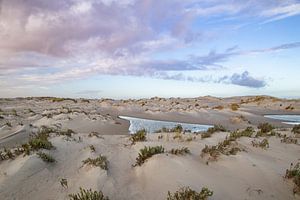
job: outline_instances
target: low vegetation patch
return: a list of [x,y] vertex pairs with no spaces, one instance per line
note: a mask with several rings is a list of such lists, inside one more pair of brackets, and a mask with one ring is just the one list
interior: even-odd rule
[[48,100],[51,100],[53,102],[61,102],[69,100],[70,101],[74,101],[72,102],[77,103],[77,100],[70,98],[63,98],[53,97]]
[[258,129],[260,129],[260,132],[263,134],[265,134],[272,131],[275,127],[274,128],[271,124],[267,123],[261,123],[258,125]]
[[136,133],[131,135],[130,139],[132,143],[133,144],[137,143],[135,142],[146,141],[146,130],[144,129],[142,129],[136,132]]
[[168,193],[167,200],[207,200],[208,198],[209,197],[213,195],[213,191],[212,191],[205,187],[204,186],[200,192],[195,191],[188,187],[183,187],[174,193],[172,195],[170,191],[168,191]]
[[203,139],[208,138],[212,136],[212,133],[208,132],[205,132],[201,133],[201,139]]
[[80,192],[79,192],[75,194],[69,194],[70,200],[109,200],[109,198],[103,195],[102,191],[93,191],[90,189],[87,190],[80,187]]
[[213,109],[222,110],[224,109],[224,106],[220,105],[213,107]]
[[48,140],[48,136],[45,134],[39,134],[37,135],[33,138],[29,140],[28,144],[30,145],[30,149],[33,150],[45,149],[49,149],[53,148],[53,147],[52,143]]
[[41,128],[38,133],[37,133],[31,137],[28,143],[22,144],[22,145],[12,149],[4,149],[4,152],[0,151],[0,160],[12,159],[16,156],[20,155],[24,153],[26,155],[30,155],[31,150],[32,151],[36,151],[41,149],[45,149],[49,150],[53,148],[54,147],[50,141],[48,140],[49,134],[49,132],[53,132],[46,128]]
[[183,155],[191,153],[190,152],[190,150],[186,147],[181,147],[183,148],[176,149],[172,149],[168,152],[175,155]]
[[91,165],[96,167],[100,167],[101,169],[108,170],[108,161],[106,157],[101,155],[96,158],[92,159],[93,158],[89,158],[87,159],[82,161],[84,165],[87,164],[87,165]]
[[290,166],[290,167],[291,168],[286,170],[285,178],[292,179],[295,185],[294,184],[294,188],[293,190],[294,194],[300,194],[300,163],[298,162],[295,166],[292,162]]
[[230,106],[231,110],[236,111],[241,107],[237,104],[235,102],[234,104],[233,102]]
[[38,152],[37,155],[45,162],[51,163],[55,162],[55,159],[50,155],[42,152]]
[[183,131],[183,127],[179,124],[177,125],[173,128],[169,131],[171,132],[182,133]]
[[201,139],[207,138],[211,137],[213,133],[218,132],[226,132],[227,130],[221,125],[214,125],[213,127],[207,128],[209,129],[205,132],[201,133]]
[[207,132],[209,133],[222,132],[226,132],[227,131],[226,128],[221,125],[215,125],[212,127],[208,128]]
[[227,138],[223,141],[218,143],[218,145],[216,145],[209,147],[207,144],[202,150],[201,157],[203,157],[207,154],[209,154],[210,158],[208,159],[213,160],[217,160],[217,159],[221,154],[228,155],[236,155],[237,153],[238,152],[243,150],[239,148],[237,143],[230,140],[230,139]]
[[140,149],[140,153],[139,153],[137,158],[136,159],[136,165],[137,165],[141,166],[146,160],[154,155],[164,153],[165,150],[164,149],[162,146],[148,147],[146,146],[142,149]]
[[261,140],[263,141],[258,141],[254,140],[250,143],[252,143],[252,146],[257,147],[259,147],[265,149],[269,148],[269,144],[268,139],[264,138],[266,139]]
[[292,129],[292,132],[295,134],[300,134],[300,123],[299,125],[295,125]]
[[253,137],[251,136],[255,133],[254,128],[249,126],[250,127],[248,127],[245,129],[241,131],[237,131],[231,132],[229,136],[229,140],[234,141],[239,138],[242,137]]
[[169,129],[165,127],[162,128],[154,132],[159,133],[169,133],[173,132],[178,133],[182,133],[184,131],[182,126],[179,124],[174,127],[170,129]]
[[64,135],[69,137],[73,136],[71,135],[75,133],[72,129],[68,129],[64,131],[58,131],[57,134],[60,135]]
[[297,144],[298,142],[298,140],[297,139],[290,136],[287,136],[285,134],[281,140],[282,143],[293,144]]

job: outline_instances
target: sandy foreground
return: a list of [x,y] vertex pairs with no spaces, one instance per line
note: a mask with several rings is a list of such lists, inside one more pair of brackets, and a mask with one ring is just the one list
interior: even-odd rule
[[[191,99],[182,99],[174,98],[166,99],[158,98],[135,100],[112,100],[108,99],[96,100],[64,100],[52,98],[0,99],[0,149],[11,149],[25,143],[43,126],[59,130],[73,129],[74,133],[69,136],[50,133],[49,140],[53,145],[53,149],[32,151],[29,155],[22,154],[13,158],[0,161],[0,199],[69,199],[69,194],[78,192],[80,187],[96,190],[100,190],[111,199],[152,200],[166,199],[168,191],[174,192],[185,185],[199,192],[203,186],[213,191],[213,196],[208,199],[300,199],[299,195],[293,195],[294,184],[292,180],[284,178],[286,170],[290,167],[290,163],[300,162],[300,153],[299,136],[290,132],[292,126],[283,124],[278,121],[264,118],[263,114],[300,114],[300,100],[286,100],[262,96],[260,97],[239,97],[222,99],[213,97],[203,97]],[[165,133],[147,134],[147,141],[132,144],[128,132],[129,123],[125,120],[119,119],[118,115],[125,115],[153,119],[208,124],[220,124],[230,131],[224,132],[215,132],[211,137],[202,139],[200,134],[191,134]],[[241,150],[234,155],[219,155],[216,160],[200,153],[206,145],[216,145],[225,139],[233,130],[242,129],[252,125],[257,132],[257,125],[262,122],[268,122],[277,127],[275,131],[278,135],[254,138],[246,137],[240,137],[234,143]],[[159,146],[163,146],[165,153],[155,155],[148,159],[140,166],[134,166],[140,150],[146,146]],[[82,161],[88,158],[94,158],[100,155],[106,156],[108,161],[108,170],[88,165],[84,165]],[[56,160],[53,164],[45,162],[38,157],[37,152],[46,152]],[[187,147],[191,153],[184,155],[172,155],[168,150]],[[277,136],[285,134],[297,140],[298,144],[281,143],[282,137]],[[269,148],[253,147],[252,140],[259,142],[268,138]],[[67,179],[68,187],[61,187],[60,179]],[[237,104],[239,108],[233,109],[233,104]],[[90,148],[92,144],[96,151]]]

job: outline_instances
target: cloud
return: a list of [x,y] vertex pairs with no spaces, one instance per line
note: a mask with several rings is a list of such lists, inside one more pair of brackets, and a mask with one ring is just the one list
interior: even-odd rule
[[167,80],[186,81],[196,82],[205,83],[220,83],[229,84],[247,87],[252,88],[262,88],[266,86],[267,84],[265,80],[263,79],[254,77],[250,75],[248,71],[244,71],[242,74],[235,73],[229,76],[225,76],[221,77],[214,76],[214,78],[211,76],[196,77],[192,76],[187,76],[181,73],[172,74],[164,73],[166,72],[156,74],[155,77],[156,78]]
[[296,3],[294,4],[289,4],[283,5],[279,7],[275,7],[270,9],[263,12],[262,13],[263,16],[269,17],[271,18],[267,20],[262,23],[268,23],[283,19],[289,17],[293,16],[298,15],[300,14],[300,3]]
[[234,73],[231,77],[225,76],[219,79],[219,82],[226,83],[228,83],[236,85],[249,87],[254,88],[261,88],[266,86],[266,84],[265,80],[256,78],[251,76],[250,75],[248,71],[245,71],[241,74]]
[[[239,19],[238,22],[251,18],[261,22],[272,19],[278,20],[290,16],[297,15],[299,10],[299,3],[295,1],[267,0],[263,1],[255,0],[244,1],[234,0],[229,2],[218,0],[205,0],[201,1],[191,0],[182,1],[178,0],[166,0],[162,1],[152,0],[126,0],[122,1],[112,0],[68,0],[52,1],[32,0],[28,1],[20,0],[0,0],[0,77],[7,82],[16,82],[21,85],[34,83],[41,84],[63,82],[67,80],[82,79],[99,74],[120,75],[143,76],[177,80],[184,79],[188,81],[209,82],[208,78],[194,77],[185,77],[181,75],[167,75],[171,71],[180,74],[181,71],[190,71],[213,70],[222,69],[225,62],[236,56],[254,53],[264,53],[300,47],[300,42],[285,44],[269,48],[244,51],[240,50],[235,46],[222,51],[212,50],[204,55],[196,54],[186,58],[163,58],[154,56],[160,52],[189,48],[194,42],[198,45],[209,40],[214,31],[197,23],[204,21],[218,21],[225,19]],[[246,74],[240,78],[251,80],[250,74]]]

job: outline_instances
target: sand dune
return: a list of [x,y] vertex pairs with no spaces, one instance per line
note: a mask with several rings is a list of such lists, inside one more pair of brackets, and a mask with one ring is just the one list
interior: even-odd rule
[[[207,187],[213,191],[213,196],[208,199],[300,199],[298,194],[293,194],[294,184],[291,179],[284,178],[286,171],[292,162],[296,163],[300,161],[300,148],[299,144],[281,142],[284,134],[299,142],[299,135],[292,133],[290,125],[283,124],[275,120],[263,118],[262,114],[279,113],[292,113],[296,114],[300,112],[300,101],[281,100],[269,97],[258,100],[253,97],[242,97],[223,99],[211,97],[203,97],[194,99],[164,99],[158,98],[126,101],[108,100],[91,100],[87,103],[80,100],[76,103],[70,100],[53,103],[51,99],[35,98],[25,99],[1,100],[1,113],[0,148],[12,148],[28,142],[31,135],[39,131],[43,126],[53,129],[48,138],[54,147],[49,149],[32,150],[30,155],[17,155],[12,159],[7,159],[0,161],[0,193],[1,199],[69,199],[69,194],[78,192],[80,187],[100,190],[111,199],[149,200],[166,199],[168,191],[175,192],[181,187],[188,186],[196,191],[200,191],[202,187]],[[220,154],[214,160],[207,154],[203,155],[202,150],[206,145],[211,146],[225,140],[230,132],[216,132],[207,138],[201,138],[201,134],[165,133],[147,134],[147,140],[133,144],[128,133],[128,122],[118,118],[119,114],[156,119],[172,120],[195,123],[220,124],[231,130],[252,126],[258,132],[257,125],[261,122],[269,122],[278,127],[275,131],[277,135],[254,138],[250,137],[239,137],[233,143],[241,150],[231,155]],[[165,149],[165,153],[155,155],[148,159],[140,166],[134,166],[140,150],[146,146],[161,146]],[[106,156],[109,165],[107,170],[82,163],[86,158],[95,158],[100,155]],[[46,152],[56,160],[53,164],[45,162],[38,156],[36,152]],[[168,151],[176,149],[186,147],[190,150],[190,154],[180,155],[174,155]],[[266,138],[269,143],[269,148],[262,148],[253,146],[252,141],[259,142]],[[60,183],[60,179],[67,179],[68,188],[64,188]],[[234,111],[229,107],[233,103],[239,103],[239,109]],[[291,104],[295,108],[289,111],[284,108]],[[67,129],[72,129],[75,133],[65,134]],[[213,108],[221,104],[224,108]],[[150,110],[145,111],[144,106]],[[7,122],[12,123],[8,127]]]

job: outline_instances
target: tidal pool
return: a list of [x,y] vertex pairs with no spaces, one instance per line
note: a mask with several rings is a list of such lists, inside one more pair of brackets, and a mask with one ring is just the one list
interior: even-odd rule
[[300,124],[300,115],[264,115],[264,117],[273,119],[280,120],[282,123],[294,125]]
[[119,118],[127,120],[130,122],[129,131],[131,134],[134,133],[139,130],[144,129],[149,133],[154,133],[159,130],[163,128],[165,128],[169,129],[173,128],[177,125],[181,125],[182,126],[184,130],[188,130],[192,132],[192,133],[197,132],[205,131],[209,128],[214,126],[209,125],[197,124],[174,122],[166,121],[154,120],[139,118],[124,116],[119,116]]

